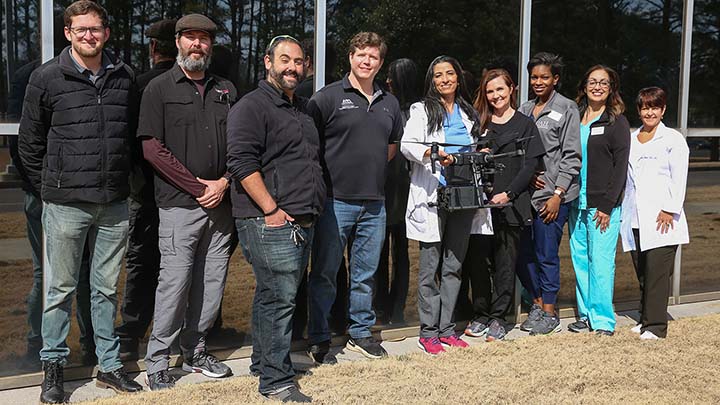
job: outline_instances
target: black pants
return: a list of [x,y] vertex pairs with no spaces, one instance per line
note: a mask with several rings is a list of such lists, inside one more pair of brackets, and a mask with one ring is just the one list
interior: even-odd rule
[[123,303],[121,310],[122,324],[116,328],[116,333],[121,340],[136,342],[144,337],[152,319],[155,300],[155,293],[158,283],[160,260],[160,254],[158,248],[158,234],[159,220],[157,207],[153,198],[144,198],[141,202],[131,198],[128,199],[129,217],[128,246],[126,256],[126,271],[127,275]]
[[659,247],[641,252],[640,248],[639,229],[633,229],[636,248],[631,254],[634,266],[641,290],[641,299],[640,322],[642,326],[642,332],[649,331],[661,338],[667,337],[667,308],[672,276],[674,268],[674,261],[677,245]]
[[[511,314],[514,299],[515,271],[519,253],[522,232],[528,232],[530,228],[526,227],[509,225],[501,221],[494,221],[494,233],[491,258],[492,270],[490,280],[477,280],[478,285],[484,282],[492,287],[489,294],[485,290],[482,298],[475,299],[473,303],[475,314],[475,319],[488,325],[492,320],[497,320],[507,331],[514,327],[514,320],[508,320],[507,316]],[[469,249],[475,249],[481,252],[487,248],[471,245]],[[482,277],[484,272],[478,271],[476,277]],[[481,260],[480,257],[473,260]],[[477,283],[473,282],[473,287]]]
[[456,307],[456,320],[469,320],[474,319],[478,316],[488,307],[492,292],[492,267],[493,235],[470,235],[467,253],[464,260],[461,274],[462,280]]
[[[406,223],[401,223],[387,226],[385,240],[378,267],[375,276],[375,293],[373,305],[376,311],[382,314],[381,322],[403,323],[405,306],[409,285],[409,272],[410,268],[408,252],[408,240],[406,234]],[[391,281],[389,272],[390,257],[392,257],[393,270]]]

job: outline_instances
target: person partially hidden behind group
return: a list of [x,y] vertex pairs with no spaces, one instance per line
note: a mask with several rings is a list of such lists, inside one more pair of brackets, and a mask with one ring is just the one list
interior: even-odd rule
[[[454,311],[461,282],[461,271],[471,231],[480,233],[483,227],[489,227],[487,209],[449,211],[436,207],[438,186],[447,184],[448,168],[456,160],[452,153],[473,151],[477,139],[471,136],[472,129],[476,122],[477,113],[469,102],[460,63],[454,58],[447,56],[438,56],[430,65],[425,77],[425,96],[423,101],[412,105],[401,143],[401,151],[412,164],[410,188],[406,214],[407,237],[419,241],[420,251],[418,282],[418,307],[420,323],[420,337],[418,343],[420,349],[431,355],[436,355],[445,351],[443,346],[465,348],[468,344],[455,334]],[[446,143],[465,146],[447,146],[438,151],[439,161],[431,161],[431,149],[428,142]]]
[[632,329],[644,340],[655,340],[667,337],[667,307],[675,256],[679,244],[689,244],[688,226],[683,207],[688,172],[689,150],[683,135],[676,130],[666,127],[662,120],[666,107],[666,92],[658,87],[649,87],[639,91],[636,104],[643,126],[632,133],[626,186],[622,209],[621,233],[624,251],[630,251],[642,294],[639,323]]

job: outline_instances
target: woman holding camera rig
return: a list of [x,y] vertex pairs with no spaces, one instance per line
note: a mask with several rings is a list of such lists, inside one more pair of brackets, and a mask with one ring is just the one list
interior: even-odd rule
[[514,324],[505,320],[513,300],[515,280],[515,269],[518,257],[521,237],[529,238],[532,215],[528,185],[535,171],[542,167],[542,158],[545,152],[537,127],[531,119],[515,111],[516,101],[515,85],[508,72],[503,69],[491,69],[484,74],[473,106],[478,111],[481,131],[487,131],[486,137],[491,153],[498,155],[508,154],[503,157],[497,156],[494,161],[505,166],[495,174],[490,203],[501,205],[512,203],[511,205],[491,209],[494,234],[494,267],[491,296],[473,303],[476,317],[467,328],[481,333],[487,331],[486,341],[502,340]]
[[[453,313],[461,281],[460,274],[471,231],[490,232],[486,210],[462,210],[449,212],[436,207],[438,186],[446,184],[445,168],[454,163],[453,153],[474,151],[474,140],[471,133],[475,121],[476,113],[469,102],[460,63],[450,56],[438,56],[430,65],[425,76],[425,95],[423,101],[412,105],[401,143],[401,151],[411,163],[411,181],[406,216],[407,238],[420,241],[420,257],[418,283],[418,306],[420,322],[420,336],[418,344],[423,351],[431,355],[436,355],[445,351],[443,346],[466,347],[467,343],[456,336],[454,330]],[[431,142],[468,146],[449,146],[437,150],[438,160],[432,161]],[[439,272],[439,284],[435,279]]]

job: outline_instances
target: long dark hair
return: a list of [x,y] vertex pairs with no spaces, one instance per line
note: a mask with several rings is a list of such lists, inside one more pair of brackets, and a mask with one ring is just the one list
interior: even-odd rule
[[456,73],[458,84],[455,94],[455,101],[466,115],[472,119],[476,117],[476,113],[471,104],[468,102],[469,98],[466,84],[464,79],[462,66],[455,58],[443,55],[437,57],[433,60],[428,68],[425,78],[424,90],[425,94],[424,99],[425,110],[428,117],[428,132],[432,132],[439,131],[442,127],[446,112],[442,104],[441,97],[433,82],[434,67],[440,63],[448,63],[452,66]]
[[410,59],[406,58],[401,58],[390,63],[388,67],[388,77],[393,95],[398,99],[401,109],[405,110],[409,109],[410,105],[420,99],[419,76],[419,69],[416,63]]
[[581,120],[584,115],[588,107],[588,103],[586,90],[588,79],[591,73],[597,70],[604,70],[608,75],[610,82],[609,94],[605,104],[605,110],[608,114],[610,123],[614,123],[616,117],[622,114],[625,110],[625,106],[619,91],[619,76],[617,72],[611,68],[601,64],[597,64],[588,69],[582,79],[578,84],[576,102],[577,103]]
[[486,94],[488,83],[497,78],[502,78],[510,90],[510,107],[514,109],[517,108],[517,93],[515,90],[515,84],[509,73],[504,69],[490,69],[483,76],[474,101],[474,108],[478,111],[480,126],[480,131],[484,131],[488,126],[491,120],[492,114],[492,108],[489,103]]

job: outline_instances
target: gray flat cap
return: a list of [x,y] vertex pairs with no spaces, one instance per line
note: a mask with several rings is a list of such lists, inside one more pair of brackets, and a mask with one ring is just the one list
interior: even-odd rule
[[178,20],[172,19],[165,19],[157,21],[151,24],[146,31],[146,37],[153,38],[161,40],[174,40],[175,36],[175,27]]
[[188,14],[178,20],[175,26],[175,32],[180,33],[191,30],[197,30],[206,32],[214,37],[217,31],[217,26],[212,20],[205,16],[200,14]]

